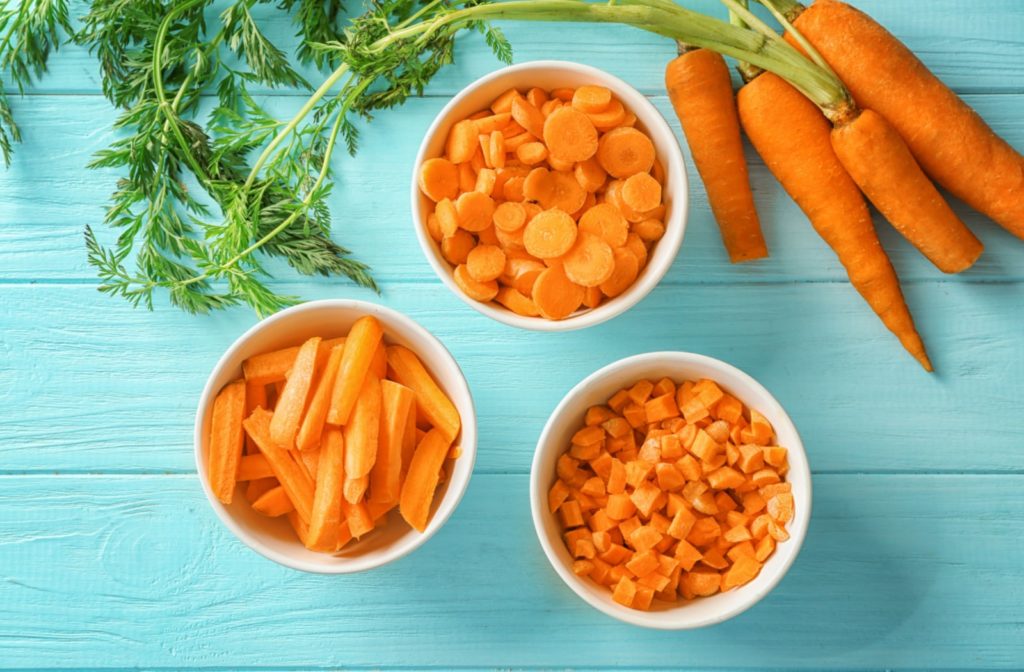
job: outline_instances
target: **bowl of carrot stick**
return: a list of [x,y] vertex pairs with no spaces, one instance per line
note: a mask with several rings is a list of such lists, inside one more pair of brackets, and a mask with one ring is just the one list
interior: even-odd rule
[[237,339],[217,362],[200,397],[195,422],[195,460],[202,487],[217,517],[246,545],[275,562],[301,571],[338,574],[370,570],[401,558],[422,545],[443,526],[460,501],[472,473],[476,449],[476,419],[472,397],[458,364],[440,341],[407,316],[377,304],[355,300],[324,300],[301,304],[264,319]]
[[811,479],[807,459],[797,430],[780,404],[756,380],[721,360],[686,352],[653,352],[621,359],[595,372],[574,387],[552,413],[538,441],[531,469],[530,499],[534,525],[543,550],[558,575],[580,598],[605,614],[634,625],[658,629],[690,629],[715,624],[738,615],[766,596],[781,580],[796,559],[807,530],[811,509]]
[[683,240],[688,208],[688,185],[681,149],[665,119],[644,96],[621,80],[596,68],[562,61],[534,61],[504,68],[474,81],[448,103],[427,130],[414,165],[411,195],[415,233],[431,266],[444,284],[475,310],[506,325],[540,331],[565,331],[593,326],[619,315],[643,299],[669,270]]

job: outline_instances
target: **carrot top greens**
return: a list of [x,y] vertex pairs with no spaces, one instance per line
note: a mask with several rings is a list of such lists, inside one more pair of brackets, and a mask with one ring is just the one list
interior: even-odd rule
[[[511,62],[511,45],[492,22],[506,20],[624,24],[725,54],[782,76],[834,118],[852,106],[848,93],[832,72],[800,54],[735,0],[721,1],[751,27],[745,29],[681,7],[670,0],[516,0],[485,2],[480,0],[376,0],[363,15],[345,20],[338,5],[317,0],[280,0],[276,8],[291,15],[301,41],[294,58],[325,71],[320,85],[310,83],[293,67],[291,57],[263,33],[253,9],[261,0],[236,0],[214,15],[214,0],[93,0],[79,27],[69,21],[67,0],[24,0],[15,8],[0,4],[0,65],[20,91],[44,74],[50,54],[68,40],[87,47],[99,59],[104,95],[122,112],[115,126],[125,134],[97,155],[90,165],[121,170],[104,222],[119,233],[113,245],[104,247],[89,225],[84,230],[89,260],[101,279],[100,290],[152,308],[156,291],[165,289],[172,304],[194,314],[243,303],[264,315],[298,301],[269,287],[265,259],[279,257],[303,275],[346,276],[362,286],[376,287],[369,268],[332,240],[327,200],[332,190],[331,159],[340,142],[353,154],[357,145],[356,117],[371,119],[375,111],[399,105],[410,95],[419,94],[441,67],[453,61],[455,37],[462,31],[479,31],[500,61]],[[307,90],[310,96],[290,120],[280,120],[250,93],[253,85]],[[20,136],[0,80],[0,148],[6,160]],[[216,94],[213,110],[199,109],[202,94]]]

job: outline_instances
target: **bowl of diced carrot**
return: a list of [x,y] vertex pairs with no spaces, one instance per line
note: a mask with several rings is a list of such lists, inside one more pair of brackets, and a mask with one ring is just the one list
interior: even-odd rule
[[684,234],[688,203],[688,185],[680,146],[665,120],[646,98],[623,81],[595,68],[561,61],[535,61],[503,68],[470,84],[444,107],[426,133],[415,163],[412,185],[412,210],[416,234],[428,260],[441,280],[470,306],[489,317],[515,327],[546,331],[576,330],[612,319],[643,299],[661,280],[677,255]]
[[326,300],[304,303],[262,320],[235,341],[216,364],[199,399],[195,425],[195,459],[204,491],[218,517],[241,541],[268,558],[291,568],[318,573],[350,573],[371,569],[399,559],[427,541],[447,520],[463,496],[472,472],[476,447],[476,419],[471,393],[456,361],[437,339],[407,316],[377,304],[354,300]]
[[583,600],[606,614],[632,624],[659,629],[690,629],[722,622],[753,606],[777,585],[796,558],[810,522],[811,482],[807,459],[798,432],[782,407],[763,386],[737,368],[710,357],[680,352],[656,352],[629,357],[602,368],[574,387],[550,416],[537,445],[531,472],[531,509],[540,544],[559,577]]

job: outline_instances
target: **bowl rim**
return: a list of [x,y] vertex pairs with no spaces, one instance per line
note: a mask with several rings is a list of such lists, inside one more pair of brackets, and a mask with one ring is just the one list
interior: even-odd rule
[[[575,594],[592,607],[613,618],[632,625],[661,630],[681,630],[701,628],[726,621],[748,610],[771,592],[785,576],[800,553],[810,521],[813,498],[813,489],[810,468],[803,442],[789,415],[773,395],[753,377],[731,364],[709,356],[683,351],[655,351],[630,356],[611,362],[585,377],[568,392],[551,413],[539,437],[531,464],[530,479],[530,504],[535,533],[547,559],[560,578]],[[674,610],[657,612],[635,610],[613,602],[595,599],[585,588],[585,580],[578,577],[559,559],[546,534],[544,521],[551,518],[546,505],[546,486],[540,483],[540,473],[547,456],[544,449],[556,429],[556,424],[571,405],[593,385],[619,370],[667,358],[674,363],[702,365],[725,372],[764,397],[768,403],[757,409],[772,420],[773,426],[791,432],[796,441],[787,445],[787,450],[800,454],[802,458],[797,465],[790,464],[790,472],[806,484],[806,505],[799,506],[792,526],[795,530],[787,543],[786,554],[776,573],[759,584],[756,577],[753,583],[737,589],[749,589],[743,600],[731,607],[702,618],[678,619],[664,618]]]
[[[445,525],[463,498],[473,474],[477,450],[477,435],[475,403],[465,376],[456,359],[439,339],[412,318],[392,308],[368,301],[356,299],[323,299],[300,303],[260,320],[238,336],[219,358],[211,370],[200,394],[196,407],[193,432],[193,454],[198,478],[208,503],[219,519],[238,540],[260,555],[288,568],[309,573],[334,575],[355,573],[372,570],[403,558],[422,546]],[[407,547],[396,553],[383,553],[370,562],[359,556],[346,559],[345,563],[329,565],[294,557],[266,546],[235,519],[214,494],[210,486],[203,454],[203,416],[219,390],[213,389],[215,379],[224,367],[228,366],[248,340],[269,326],[287,320],[307,311],[320,309],[337,309],[377,315],[398,323],[438,349],[438,353],[450,362],[454,374],[452,384],[466,400],[470,418],[462,417],[460,460],[468,460],[464,478],[457,484],[453,473],[447,490],[427,528]],[[388,333],[388,325],[384,324],[384,333]]]
[[[685,158],[675,134],[664,117],[647,97],[622,79],[594,66],[560,60],[532,60],[500,68],[478,78],[466,86],[441,109],[425,132],[412,167],[411,190],[411,220],[422,251],[434,272],[446,287],[461,300],[479,313],[508,326],[542,332],[561,332],[577,330],[595,326],[621,315],[640,302],[659,285],[676,260],[686,232],[690,208],[690,188]],[[509,310],[477,301],[467,296],[453,281],[451,265],[442,258],[435,242],[429,237],[420,211],[419,168],[426,159],[428,146],[454,109],[481,87],[511,74],[542,69],[570,70],[605,81],[619,98],[629,98],[629,108],[650,134],[653,126],[671,140],[665,151],[675,189],[672,217],[666,223],[666,233],[658,243],[645,268],[647,275],[637,279],[629,289],[595,309],[589,309],[562,320],[550,320],[540,317],[520,316]],[[658,261],[657,268],[652,263],[656,256]]]

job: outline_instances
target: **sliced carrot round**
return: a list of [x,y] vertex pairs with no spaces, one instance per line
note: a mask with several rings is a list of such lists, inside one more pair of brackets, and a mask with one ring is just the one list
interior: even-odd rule
[[513,231],[504,231],[494,226],[495,235],[499,245],[507,254],[513,251],[525,251],[525,246],[523,240],[525,226]]
[[427,216],[426,226],[428,233],[435,242],[439,242],[442,240],[443,236],[438,218],[436,213],[432,213]]
[[612,275],[604,282],[600,286],[601,291],[610,298],[618,297],[635,282],[639,272],[640,264],[635,254],[627,247],[613,249],[614,261],[614,269]]
[[550,171],[544,167],[537,167],[530,171],[524,180],[523,189],[524,196],[526,200],[538,202],[545,202],[550,200],[554,187],[550,175]]
[[493,200],[489,195],[476,191],[461,194],[456,202],[456,206],[460,227],[471,232],[479,232],[491,225],[495,205]]
[[572,162],[583,161],[593,156],[598,149],[598,132],[587,115],[570,107],[563,107],[551,113],[545,121],[543,131],[543,137],[551,157],[563,161]]
[[524,191],[525,177],[519,176],[514,176],[505,181],[502,190],[502,195],[506,201],[520,202],[524,200]]
[[629,224],[618,209],[612,204],[607,202],[593,206],[582,215],[579,220],[579,231],[590,233],[598,236],[607,242],[611,247],[620,247],[625,244],[629,233]]
[[491,168],[482,168],[477,174],[475,184],[473,190],[489,196],[493,193],[497,179],[497,175],[495,170]]
[[460,164],[471,159],[476,149],[478,132],[476,122],[466,119],[456,123],[452,128],[447,138],[446,149],[447,158],[454,163]]
[[442,239],[441,247],[442,253],[446,260],[451,264],[456,265],[465,263],[467,256],[476,243],[472,235],[463,229],[459,229],[454,235]]
[[644,220],[635,224],[633,228],[634,232],[645,242],[652,243],[661,239],[665,232],[665,225],[660,220],[651,218]]
[[528,101],[533,106],[538,109],[549,99],[547,92],[540,88],[534,87],[527,92],[526,97]]
[[615,178],[627,178],[635,173],[648,172],[651,168],[655,159],[655,148],[649,137],[635,128],[623,127],[609,131],[601,137],[597,153],[597,157],[603,169]]
[[472,278],[478,282],[484,283],[498,278],[504,270],[506,259],[505,255],[501,248],[493,245],[483,244],[477,246],[469,252],[466,263],[467,271]]
[[592,287],[597,286],[609,279],[614,271],[615,264],[612,248],[599,236],[584,232],[579,235],[575,244],[571,250],[565,254],[562,260],[564,269],[567,277],[574,282],[584,287]]
[[504,168],[506,160],[506,152],[504,144],[504,137],[501,131],[496,130],[491,132],[489,140],[489,152],[491,160],[491,164],[496,168]]
[[442,236],[443,237],[449,237],[455,234],[459,227],[459,220],[457,210],[455,205],[450,199],[446,198],[438,202],[435,209]]
[[469,161],[458,164],[459,186],[459,191],[472,191],[475,187],[477,178],[476,171]]
[[607,174],[595,157],[593,157],[585,161],[576,163],[574,167],[574,173],[579,184],[588,192],[597,192],[605,183],[607,178]]
[[635,232],[631,232],[627,238],[627,241],[625,247],[631,250],[637,258],[641,269],[647,264],[648,252],[646,244],[644,242]]
[[576,89],[571,102],[573,107],[585,113],[594,113],[599,112],[607,107],[611,101],[612,97],[611,91],[605,87],[592,85],[584,85]]
[[577,237],[577,226],[572,217],[563,211],[555,209],[550,209],[542,212],[534,217],[527,223],[524,234],[524,245],[529,253],[541,259],[550,259],[560,257],[571,249]]
[[[524,131],[515,135],[510,137],[506,136],[505,143],[505,149],[509,152],[517,152],[519,148],[525,144],[536,142],[537,138],[527,131]],[[518,123],[515,126],[521,128]]]
[[572,100],[575,93],[575,89],[571,87],[561,87],[550,90],[550,97],[553,99],[565,102],[569,102]]
[[547,269],[538,276],[532,290],[532,298],[542,316],[548,319],[560,320],[570,316],[582,305],[584,297],[584,288],[570,280],[566,275],[561,265],[557,265]]
[[479,282],[470,275],[465,264],[461,264],[456,267],[453,273],[453,277],[456,283],[463,292],[471,298],[478,301],[485,302],[492,300],[497,294],[499,287],[496,281]]
[[505,202],[498,205],[495,209],[492,217],[495,228],[502,231],[511,232],[521,229],[526,224],[526,209],[521,203],[515,202]]
[[592,309],[598,307],[601,303],[603,301],[604,295],[599,287],[589,287],[585,289],[584,300],[584,305]]
[[540,312],[533,300],[512,287],[501,287],[495,298],[496,301],[508,309],[517,314],[530,317],[540,316]]
[[525,129],[534,136],[538,138],[542,137],[545,120],[544,116],[540,110],[525,99],[517,99],[513,101],[511,109],[512,118]]
[[547,148],[542,142],[528,142],[521,145],[515,150],[517,158],[525,164],[530,165],[534,165],[544,161],[547,157]]
[[631,208],[622,197],[621,189],[622,191],[623,180],[613,180],[609,182],[605,192],[605,198],[607,202],[611,203],[617,207],[625,218],[632,223],[639,222],[645,218],[644,213],[639,213]]
[[421,190],[427,197],[436,202],[446,198],[457,198],[459,187],[459,176],[457,166],[449,160],[442,158],[433,158],[425,161],[421,168],[419,176],[419,185]]
[[499,243],[495,228],[492,224],[487,227],[476,234],[477,238],[477,243],[481,245],[498,245]]
[[599,111],[588,113],[588,117],[596,128],[601,131],[607,131],[621,125],[624,120],[626,120],[628,114],[620,101],[613,99],[605,108]]
[[511,88],[503,93],[494,100],[490,107],[491,111],[497,114],[509,112],[512,104],[514,100],[521,97],[521,93],[516,88]]
[[627,178],[623,183],[621,189],[621,196],[624,202],[634,210],[640,212],[647,212],[658,206],[661,202],[662,188],[660,183],[647,173],[637,173]]
[[531,259],[511,258],[507,260],[504,274],[510,281],[510,285],[525,295],[531,296],[533,286],[537,278],[547,267],[539,261]]
[[549,199],[539,201],[545,209],[557,208],[568,213],[573,213],[580,209],[584,203],[588,194],[579,184],[572,172],[553,171],[548,175],[552,186]]
[[572,172],[576,164],[572,161],[566,161],[550,155],[549,153],[548,160],[548,164],[553,171],[566,172]]
[[575,211],[571,215],[574,219],[578,221],[582,215],[597,203],[596,197],[594,193],[586,192],[585,198],[583,204]]

